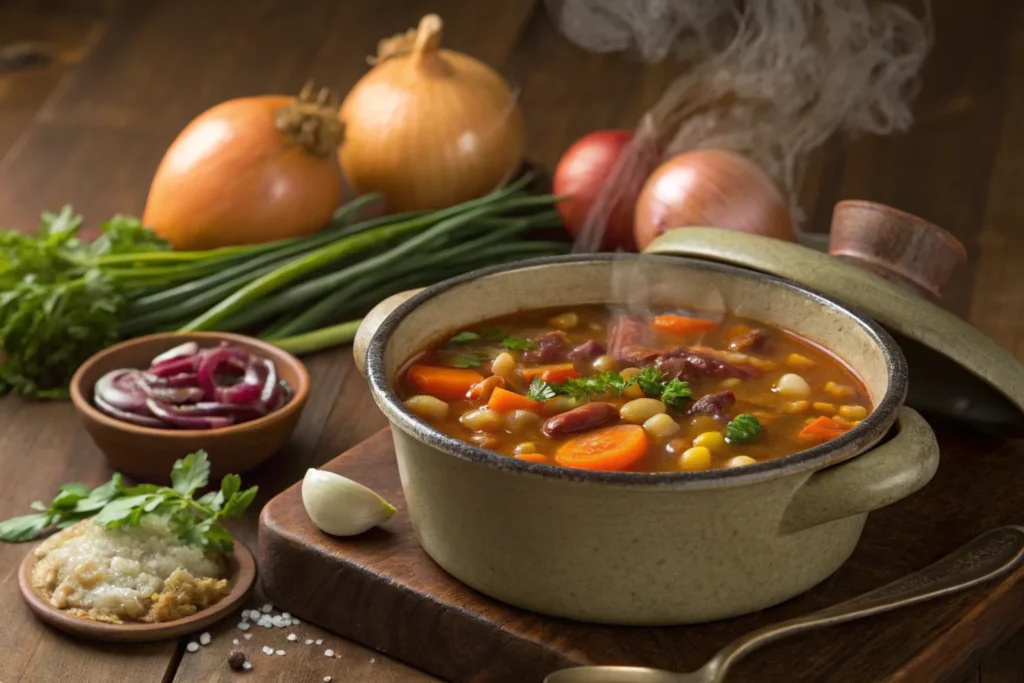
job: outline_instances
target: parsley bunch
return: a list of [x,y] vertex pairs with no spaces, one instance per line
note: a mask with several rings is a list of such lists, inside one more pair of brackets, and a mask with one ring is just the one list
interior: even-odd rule
[[34,540],[46,529],[52,527],[63,529],[91,516],[95,523],[109,529],[138,526],[145,515],[154,515],[165,519],[171,532],[183,542],[213,552],[229,552],[233,546],[232,537],[220,523],[219,519],[240,517],[256,497],[258,486],[241,491],[241,480],[238,474],[229,474],[222,479],[220,488],[195,499],[194,493],[208,484],[210,467],[206,452],[201,450],[175,462],[171,473],[172,487],[166,487],[149,484],[126,487],[120,474],[115,473],[110,481],[92,490],[80,483],[65,484],[49,506],[34,501],[31,506],[37,513],[0,522],[0,541],[19,542]]
[[659,398],[667,405],[678,408],[691,398],[692,393],[687,383],[678,379],[673,379],[666,382],[657,368],[650,366],[645,368],[636,376],[626,381],[619,373],[611,371],[592,376],[566,380],[561,383],[549,383],[538,377],[533,380],[527,393],[527,397],[539,401],[545,401],[557,395],[563,395],[580,400],[585,400],[611,391],[618,395],[628,387],[638,385],[647,397]]

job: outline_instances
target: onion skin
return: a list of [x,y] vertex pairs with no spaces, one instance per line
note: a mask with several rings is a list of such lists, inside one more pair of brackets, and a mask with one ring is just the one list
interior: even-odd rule
[[758,167],[743,157],[727,151],[707,149],[680,154],[668,160],[658,167],[645,183],[637,201],[635,216],[635,236],[638,247],[644,249],[663,232],[672,228],[694,226],[716,227],[792,241],[796,239],[786,200],[768,176]]
[[235,99],[217,105],[192,121],[169,147],[156,172],[146,204],[143,221],[178,250],[204,250],[218,247],[258,243],[309,234],[325,227],[342,198],[342,184],[332,157],[317,156],[277,127],[276,118],[281,109],[296,101],[295,97],[274,95]]
[[[582,229],[592,206],[623,150],[632,138],[632,132],[625,130],[607,130],[594,132],[581,138],[564,153],[557,165],[553,179],[553,191],[555,195],[569,197],[557,203],[556,208],[566,229],[576,237]],[[601,244],[601,250],[612,251],[620,248],[626,251],[637,251],[634,236],[634,212],[637,195],[621,197],[609,214]]]
[[338,153],[344,177],[359,194],[374,192],[384,195],[389,211],[430,210],[448,207],[487,194],[513,175],[521,163],[524,142],[522,117],[508,83],[491,68],[466,54],[440,49],[440,20],[432,14],[421,21],[414,48],[382,60],[354,86],[341,106],[340,117],[345,126],[345,141]]

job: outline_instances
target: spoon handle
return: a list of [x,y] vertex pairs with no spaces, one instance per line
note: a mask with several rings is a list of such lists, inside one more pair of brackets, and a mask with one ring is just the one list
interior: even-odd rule
[[822,627],[838,624],[904,607],[957,592],[1002,575],[1018,566],[1024,558],[1024,527],[1005,526],[987,532],[926,568],[862,595],[815,612],[753,631],[723,648],[704,668],[706,683],[721,681],[728,669],[743,657],[761,646],[787,636]]

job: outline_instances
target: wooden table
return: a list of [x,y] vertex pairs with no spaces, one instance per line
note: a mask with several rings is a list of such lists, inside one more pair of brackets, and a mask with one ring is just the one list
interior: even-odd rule
[[[560,37],[539,1],[373,0],[10,0],[0,5],[0,49],[29,40],[28,51],[6,50],[0,60],[0,225],[31,229],[40,213],[71,202],[93,224],[117,212],[140,213],[153,170],[167,145],[193,115],[228,97],[267,92],[292,92],[309,77],[344,91],[364,72],[376,39],[413,25],[424,12],[435,11],[445,17],[447,43],[499,67],[519,88],[528,128],[528,158],[550,168],[570,141],[593,129],[631,126],[673,77],[672,67],[646,68],[624,57],[589,55]],[[852,197],[879,200],[925,216],[956,233],[971,255],[949,283],[944,303],[1024,360],[1024,114],[1024,5],[1006,0],[936,1],[937,48],[928,62],[911,132],[887,138],[831,141],[813,160],[804,202],[813,229],[826,229],[834,201]],[[235,680],[224,661],[236,637],[254,657],[254,680],[299,683],[325,680],[410,681],[434,679],[306,624],[293,628],[299,642],[287,642],[283,630],[260,631],[248,642],[231,623],[214,630],[214,643],[196,654],[184,653],[184,641],[116,648],[76,642],[39,624],[21,602],[15,586],[15,569],[27,547],[0,546],[0,683],[210,681]],[[65,403],[39,404],[0,399],[0,517],[18,514],[67,480],[100,483],[110,472]],[[252,474],[264,501],[314,467],[376,432],[384,423],[346,349],[313,357],[308,364],[317,381],[299,428],[285,452]],[[1024,681],[1024,637],[1019,633],[968,679],[988,683]],[[255,541],[255,514],[232,529],[250,547]],[[264,643],[286,651],[284,657],[259,653]],[[322,653],[329,646],[340,656],[328,660]],[[304,644],[306,639],[324,639],[322,646]]]

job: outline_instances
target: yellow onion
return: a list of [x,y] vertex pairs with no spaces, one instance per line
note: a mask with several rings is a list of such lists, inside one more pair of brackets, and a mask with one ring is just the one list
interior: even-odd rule
[[142,221],[179,250],[202,250],[226,246],[266,242],[309,234],[326,226],[342,197],[342,186],[333,154],[343,135],[336,108],[328,106],[328,91],[315,92],[309,84],[298,97],[274,95],[240,98],[224,102],[199,115],[181,132],[165,154],[154,176]]
[[442,22],[435,14],[423,17],[417,29],[379,43],[377,65],[356,84],[343,103],[340,114],[347,135],[338,155],[346,180],[360,193],[377,192],[385,196],[389,210],[396,211],[444,208],[488,193],[516,171],[523,155],[523,121],[510,86],[498,73],[478,60],[461,53],[440,49]]
[[638,247],[643,250],[659,235],[672,228],[696,226],[718,227],[792,241],[796,239],[787,203],[783,195],[766,173],[753,163],[738,154],[720,150],[706,149],[679,154],[662,163],[646,181],[637,200],[634,219],[635,236]]

